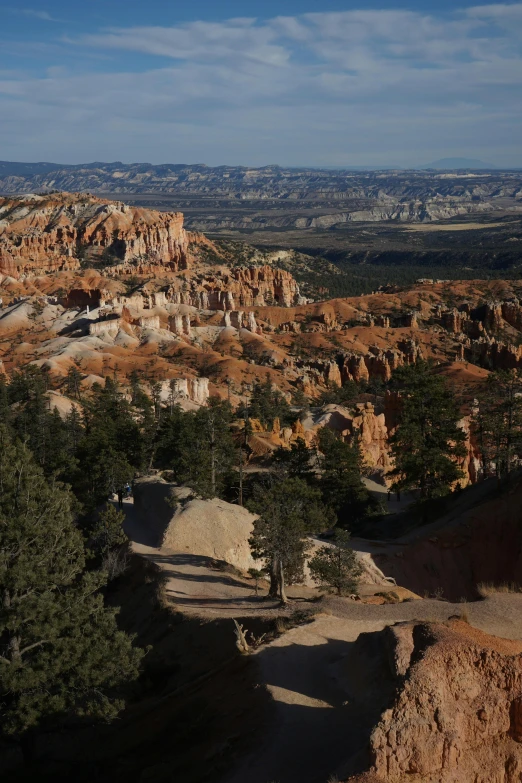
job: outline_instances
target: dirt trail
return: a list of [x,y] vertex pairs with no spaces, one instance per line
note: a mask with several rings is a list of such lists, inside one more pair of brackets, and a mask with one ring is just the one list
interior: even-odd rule
[[[212,567],[207,558],[189,554],[176,552],[157,546],[157,535],[144,525],[138,511],[131,500],[124,500],[124,510],[126,515],[125,530],[132,542],[133,551],[157,565],[167,576],[165,588],[167,596],[173,604],[184,611],[202,616],[231,617],[253,615],[262,615],[279,608],[279,602],[256,598],[253,581],[241,578]],[[298,592],[303,593],[303,587]]]
[[[325,783],[333,775],[346,776],[350,770],[351,760],[365,745],[369,730],[378,716],[380,707],[368,701],[365,705],[347,703],[346,674],[340,665],[360,633],[377,631],[389,624],[410,620],[444,620],[463,611],[462,605],[433,600],[415,601],[392,605],[374,606],[351,602],[347,599],[327,598],[321,602],[322,613],[313,622],[292,629],[256,653],[262,679],[275,703],[274,717],[256,751],[247,758],[239,761],[237,768],[223,779],[224,783]],[[125,502],[126,528],[136,552],[158,564],[168,575],[167,592],[173,603],[186,612],[218,617],[230,617],[270,612],[270,604],[255,598],[249,582],[209,568],[204,559],[166,551],[155,546],[154,536],[143,526],[131,502]],[[522,639],[522,595],[500,594],[481,602],[464,605],[471,625],[504,638]]]

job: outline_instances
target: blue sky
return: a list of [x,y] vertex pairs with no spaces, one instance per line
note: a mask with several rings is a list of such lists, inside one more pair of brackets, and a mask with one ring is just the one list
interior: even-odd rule
[[522,2],[489,4],[382,0],[378,3],[330,0],[230,0],[226,3],[206,0],[86,0],[82,3],[39,0],[0,2],[0,159],[73,163],[103,160],[259,165],[416,165],[444,157],[468,156],[503,166],[522,166]]

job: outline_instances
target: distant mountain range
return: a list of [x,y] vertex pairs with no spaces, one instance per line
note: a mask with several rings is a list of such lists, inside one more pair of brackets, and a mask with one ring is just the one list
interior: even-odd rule
[[477,159],[467,158],[443,158],[428,164],[418,167],[423,170],[429,169],[444,170],[497,170],[498,167]]
[[[97,162],[82,164],[59,164],[48,162],[18,162],[0,161],[0,184],[9,178],[13,178],[38,181],[41,186],[45,187],[55,171],[58,175],[58,179],[68,176],[79,176],[83,178],[91,173],[95,179],[105,173],[110,179],[115,172],[117,177],[123,175],[126,180],[129,173],[149,176],[153,171],[155,179],[165,177],[169,179],[172,174],[179,175],[189,172],[198,172],[207,176],[224,172],[274,172],[329,172],[330,176],[333,172],[352,171],[362,172],[391,171],[460,170],[500,170],[498,167],[477,159],[467,158],[443,158],[430,163],[408,168],[401,166],[331,166],[320,167],[308,166],[283,167],[276,164],[261,167],[233,166],[226,165],[213,167],[202,164],[161,164],[139,163],[125,164],[119,161],[107,163]],[[134,184],[139,185],[137,179]]]

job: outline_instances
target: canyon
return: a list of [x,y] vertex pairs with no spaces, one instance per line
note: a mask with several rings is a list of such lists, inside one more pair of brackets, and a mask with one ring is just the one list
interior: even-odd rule
[[[173,194],[180,198],[216,199],[218,212],[224,201],[251,202],[267,201],[288,202],[304,212],[316,205],[335,207],[331,214],[282,218],[277,215],[268,221],[273,225],[302,228],[318,227],[325,228],[336,223],[391,220],[404,221],[431,221],[495,209],[497,204],[502,208],[520,208],[522,181],[519,171],[499,171],[466,172],[390,171],[359,172],[313,169],[287,169],[277,166],[255,168],[223,166],[214,168],[202,165],[127,165],[120,163],[67,166],[48,164],[44,166],[0,162],[0,193],[19,193],[60,189],[64,190],[130,194],[157,194],[158,199]],[[194,227],[205,229],[225,227],[249,228],[266,226],[266,221],[258,223],[252,217],[241,220],[216,217],[194,221]]]
[[[144,210],[79,194],[52,194],[4,199],[1,203],[0,242],[0,354],[5,372],[31,361],[63,379],[74,362],[80,367],[87,387],[110,371],[124,381],[146,361],[151,378],[165,384],[164,397],[172,394],[198,405],[211,395],[226,396],[237,404],[256,379],[267,377],[290,399],[299,391],[313,401],[330,389],[353,383],[376,386],[374,393],[339,411],[335,425],[348,439],[359,432],[367,468],[383,477],[390,466],[388,441],[395,427],[397,401],[378,389],[398,368],[424,358],[434,360],[456,388],[481,387],[489,370],[522,368],[522,348],[518,345],[522,326],[521,286],[517,283],[475,281],[468,284],[422,278],[409,288],[385,287],[371,295],[319,301],[303,296],[293,274],[277,265],[277,256],[260,256],[256,263],[230,262],[230,253],[217,243],[185,231],[182,215]],[[468,436],[468,455],[463,463],[467,482],[477,481],[481,463],[469,436],[470,394],[463,403],[462,426]],[[274,448],[304,434],[303,428],[297,433],[256,432],[251,454],[269,454]],[[318,427],[312,424],[306,438],[311,444]]]
[[[234,407],[249,405],[254,383],[268,380],[297,413],[292,425],[252,418],[245,442],[245,471],[266,471],[276,449],[302,441],[315,450],[321,428],[328,427],[350,443],[357,436],[363,454],[365,479],[384,502],[391,461],[389,442],[401,415],[401,396],[390,383],[397,369],[428,358],[458,397],[466,443],[460,494],[456,491],[451,512],[436,521],[393,536],[394,513],[372,540],[353,539],[353,546],[367,569],[360,596],[319,598],[310,585],[294,589],[307,617],[256,649],[258,668],[239,670],[240,716],[249,713],[254,689],[271,695],[277,716],[274,735],[266,733],[255,754],[226,783],[275,779],[323,783],[331,772],[361,783],[454,783],[458,781],[515,783],[521,778],[522,630],[520,626],[520,476],[501,493],[493,479],[482,481],[482,458],[469,423],[475,402],[493,369],[522,369],[522,280],[460,280],[421,276],[411,285],[382,285],[371,293],[348,297],[311,296],[275,253],[255,252],[187,231],[181,212],[160,212],[84,194],[44,193],[0,199],[0,373],[8,377],[30,364],[46,371],[48,405],[62,416],[82,406],[93,386],[115,378],[127,398],[136,372],[144,389],[167,407],[179,404],[185,411],[197,411],[212,398],[228,399]],[[267,612],[276,612],[283,628],[287,611],[256,603],[244,571],[253,566],[247,542],[252,520],[245,510],[221,500],[193,499],[183,489],[175,512],[164,503],[169,481],[157,476],[138,481],[135,506],[126,500],[127,523],[135,554],[157,567],[144,578],[128,574],[132,595],[156,580],[167,604],[155,609],[165,626],[154,630],[154,641],[182,637],[194,659],[196,675],[185,683],[164,663],[176,702],[188,684],[209,705],[216,679],[206,677],[216,663],[203,653],[202,634],[217,635],[205,649],[219,650],[219,664],[227,673],[234,647],[230,618],[248,618],[254,639],[264,635]],[[139,758],[129,780],[169,780],[171,765]],[[130,758],[138,755],[132,720],[144,731],[151,715],[133,713],[120,730]],[[162,706],[153,719],[172,737],[172,723],[162,717]],[[100,779],[123,779],[115,761]],[[72,368],[79,378],[76,395],[66,383]],[[240,571],[220,571],[214,560],[226,561]],[[136,610],[139,634],[145,625],[143,607]],[[168,530],[159,528],[160,511],[169,516]],[[490,593],[482,596],[478,582],[492,582]],[[102,742],[94,753],[111,755]],[[318,616],[306,612],[317,599]],[[212,760],[229,750],[208,751]],[[503,581],[514,584],[497,594]]]

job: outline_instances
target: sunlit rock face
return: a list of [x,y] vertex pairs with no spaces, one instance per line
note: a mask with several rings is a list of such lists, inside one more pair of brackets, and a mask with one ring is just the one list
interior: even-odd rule
[[82,260],[95,259],[105,252],[122,265],[137,262],[143,267],[160,264],[174,271],[187,268],[189,264],[189,236],[183,228],[183,215],[179,213],[164,213],[129,206],[119,202],[107,202],[86,194],[53,193],[45,196],[36,195],[0,199],[0,272],[15,276],[79,268]]

